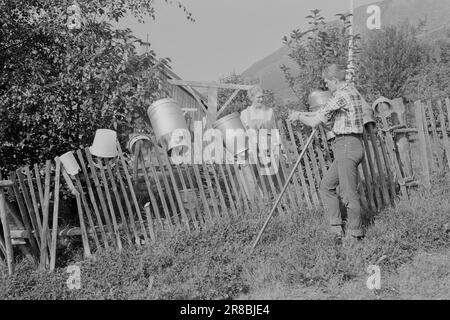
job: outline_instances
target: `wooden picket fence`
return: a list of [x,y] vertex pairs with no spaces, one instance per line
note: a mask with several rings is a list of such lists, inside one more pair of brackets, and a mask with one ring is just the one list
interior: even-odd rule
[[[17,246],[28,256],[34,259],[40,268],[53,270],[56,264],[58,239],[64,237],[81,236],[85,258],[89,257],[96,251],[112,247],[120,250],[127,246],[137,246],[154,243],[165,233],[172,233],[184,229],[190,232],[204,228],[218,218],[237,219],[254,208],[255,203],[271,203],[277,196],[304,146],[308,133],[293,128],[290,122],[278,121],[282,145],[278,174],[271,179],[264,178],[252,170],[247,170],[261,190],[251,197],[244,191],[250,188],[248,175],[243,175],[242,168],[239,164],[174,164],[163,150],[153,140],[154,147],[146,158],[138,153],[138,168],[133,168],[130,155],[119,148],[119,158],[107,161],[92,156],[87,148],[74,151],[81,170],[76,176],[69,176],[57,158],[42,165],[34,164],[32,168],[27,166],[10,173],[0,186],[0,209],[3,234],[0,238],[0,262],[6,264],[12,274],[14,261],[13,246]],[[359,190],[363,207],[368,211],[377,212],[388,206],[393,206],[398,197],[408,198],[402,165],[395,148],[395,130],[377,130],[374,123],[367,123],[363,135],[365,157],[359,169]],[[289,184],[278,211],[282,213],[299,214],[306,209],[314,210],[322,207],[319,190],[320,181],[333,159],[332,149],[322,128],[313,140]],[[426,151],[427,141],[435,140],[438,126],[433,124],[433,117],[426,118],[426,113],[421,103],[416,103],[416,116],[419,120],[418,129],[423,167],[430,166],[429,156],[434,154]],[[77,216],[70,226],[62,225],[60,202],[62,190],[70,191],[76,200]],[[448,126],[443,119],[442,109],[438,103],[439,122],[446,152],[450,150],[446,133]],[[431,125],[425,125],[425,119],[430,119]],[[428,134],[426,127],[430,127],[432,135]]]

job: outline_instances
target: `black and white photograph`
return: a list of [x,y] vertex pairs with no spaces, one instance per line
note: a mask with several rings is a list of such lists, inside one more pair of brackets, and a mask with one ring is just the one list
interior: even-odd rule
[[309,301],[450,300],[450,0],[0,0],[0,300],[146,300],[170,319],[279,319],[285,310],[298,314],[302,304]]

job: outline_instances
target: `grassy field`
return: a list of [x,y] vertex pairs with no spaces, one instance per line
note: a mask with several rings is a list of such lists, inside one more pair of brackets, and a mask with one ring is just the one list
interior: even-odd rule
[[[450,222],[450,183],[446,177],[434,177],[433,189],[429,192],[421,189],[411,190],[410,201],[400,201],[396,207],[380,213],[368,230],[366,239],[362,243],[350,248],[335,245],[328,231],[326,219],[321,211],[303,211],[294,216],[275,216],[271,221],[258,246],[250,257],[248,251],[261,226],[270,207],[267,203],[253,209],[253,213],[234,221],[218,221],[203,231],[191,234],[181,232],[173,236],[166,235],[154,245],[139,249],[126,248],[122,253],[112,252],[97,252],[95,260],[81,261],[79,252],[74,248],[70,260],[64,263],[53,273],[35,271],[28,261],[20,261],[15,276],[7,277],[4,269],[0,283],[0,299],[414,299],[450,299],[450,236],[444,229],[444,224]],[[66,284],[69,275],[65,267],[70,264],[77,264],[81,270],[81,290],[69,290]],[[368,275],[365,269],[372,264],[377,264],[381,271],[381,290],[369,290],[366,285]]]

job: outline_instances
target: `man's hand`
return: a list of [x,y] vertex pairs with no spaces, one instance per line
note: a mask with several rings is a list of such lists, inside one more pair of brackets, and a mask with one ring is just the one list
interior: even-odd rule
[[288,120],[292,122],[295,121],[300,120],[301,122],[301,118],[306,117],[310,117],[315,116],[315,112],[304,112],[294,111],[288,116]]

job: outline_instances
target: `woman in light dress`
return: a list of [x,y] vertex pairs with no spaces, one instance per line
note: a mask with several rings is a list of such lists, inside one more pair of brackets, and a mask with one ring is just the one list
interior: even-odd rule
[[[274,175],[278,173],[278,156],[273,148],[272,143],[271,129],[276,129],[277,127],[273,109],[263,104],[264,94],[263,89],[259,86],[253,86],[248,92],[248,96],[252,102],[251,105],[241,112],[240,118],[248,134],[251,129],[255,130],[256,136],[258,138],[256,151],[258,153],[256,164],[252,164],[251,167],[259,181],[259,186],[263,182],[266,186],[266,188],[270,188],[268,179],[272,179],[275,186],[278,185],[276,176]],[[267,129],[266,141],[262,142],[259,138],[260,129]],[[261,193],[261,189],[258,186],[257,190]],[[256,184],[252,186],[256,189]],[[263,154],[259,154],[261,152],[265,152]]]

